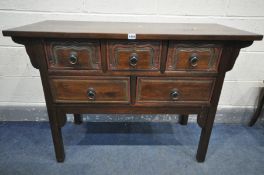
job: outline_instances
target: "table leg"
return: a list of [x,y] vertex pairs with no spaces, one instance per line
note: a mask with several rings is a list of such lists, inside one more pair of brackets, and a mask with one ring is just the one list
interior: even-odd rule
[[188,121],[188,115],[179,115],[179,123],[182,125],[187,125]]
[[253,126],[256,122],[260,115],[264,104],[264,88],[262,88],[260,92],[260,95],[258,103],[257,108],[249,124],[249,126]]
[[53,102],[53,97],[51,93],[52,91],[50,88],[49,83],[50,79],[48,77],[48,72],[46,66],[45,58],[45,54],[42,49],[43,45],[39,42],[35,43],[36,42],[31,42],[32,46],[26,48],[31,60],[39,60],[38,64],[40,65],[39,70],[41,77],[42,84],[46,103],[49,120],[52,136],[57,162],[63,162],[65,158],[65,155],[63,141],[61,130],[61,129],[66,122],[66,114],[61,111],[57,110]]
[[79,125],[80,124],[83,122],[81,114],[74,114],[74,123]]
[[57,113],[53,111],[50,111],[49,114],[50,127],[51,129],[53,141],[56,157],[57,161],[59,162],[63,162],[65,158],[65,156],[63,142],[61,130],[61,124],[60,119],[61,119],[66,116],[58,116],[63,114],[61,113]]
[[199,114],[202,119],[200,119],[205,121],[200,123],[205,123],[200,127],[202,127],[201,136],[200,134],[200,139],[196,156],[197,161],[200,162],[204,162],[206,155],[210,138],[213,125],[214,122],[215,112],[212,114],[211,114],[207,112],[202,112],[204,113]]

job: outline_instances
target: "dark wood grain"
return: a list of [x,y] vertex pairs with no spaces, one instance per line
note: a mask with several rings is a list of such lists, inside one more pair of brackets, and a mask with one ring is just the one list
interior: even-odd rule
[[[161,48],[161,42],[147,41],[128,41],[114,40],[110,40],[107,44],[107,56],[108,66],[109,70],[134,70],[132,71],[139,70],[149,70],[158,71],[160,66]],[[133,67],[130,63],[130,59],[134,54],[137,59],[137,61]]]
[[135,33],[137,39],[164,40],[237,40],[244,41],[257,40],[261,40],[264,36],[253,33],[217,24],[197,23],[139,23],[117,22],[96,22],[74,21],[59,21],[52,20],[31,24],[16,28],[6,30],[2,31],[4,36],[29,37],[41,37],[64,38],[87,38],[110,39],[128,39],[128,33]]
[[[238,54],[229,50],[234,47],[234,51],[237,51],[237,46],[233,44],[233,47],[229,45],[225,45],[223,49],[223,52],[220,59],[221,59],[221,63],[219,66],[219,74],[216,81],[215,86],[213,90],[213,94],[211,100],[211,104],[213,105],[209,108],[204,108],[204,110],[200,113],[198,117],[199,121],[198,123],[202,128],[200,139],[197,151],[196,158],[198,162],[204,162],[205,160],[206,155],[212,130],[216,112],[224,80],[227,69],[228,71],[227,67],[230,66],[230,60],[236,60]],[[236,61],[232,61],[233,64]]]
[[134,105],[136,100],[136,91],[137,81],[137,77],[135,76],[131,76],[130,81],[130,90],[131,104]]
[[163,73],[165,72],[167,60],[168,54],[168,48],[169,42],[167,41],[163,41],[162,44],[162,49],[161,58],[162,58],[160,62],[160,72]]
[[[49,68],[58,69],[76,69],[78,70],[83,69],[96,70],[101,69],[101,59],[100,42],[97,40],[88,40],[84,41],[72,40],[60,40],[51,41],[53,40],[48,40],[46,41],[45,42],[45,49],[47,53],[47,59]],[[71,56],[75,56],[76,60],[71,61]]]
[[64,124],[66,120],[66,113],[64,113],[56,108],[53,103],[52,100],[51,90],[49,84],[48,76],[47,70],[48,72],[48,68],[46,60],[45,49],[44,49],[42,40],[38,39],[30,40],[20,38],[18,39],[14,39],[14,41],[16,41],[22,44],[24,44],[27,49],[27,53],[29,54],[30,58],[34,62],[35,66],[39,68],[43,89],[46,103],[49,120],[54,147],[56,158],[58,162],[63,162],[65,158],[64,148],[61,130],[61,128]]
[[159,71],[132,71],[134,70],[126,71],[113,71],[109,70],[106,72],[89,70],[60,70],[48,69],[49,75],[74,76],[101,76],[102,74],[105,76],[149,76],[172,77],[205,77],[203,76],[210,77],[214,77],[218,75],[219,74],[215,72],[197,71],[188,71],[184,70],[174,71],[166,71],[163,73],[162,73]]
[[[168,78],[163,78],[143,77],[138,77],[137,97],[136,102],[141,103],[147,102],[158,103],[170,103],[175,104],[180,103],[184,104],[189,102],[194,103],[208,103],[210,100],[214,83],[214,79],[190,79]],[[171,92],[177,91],[178,95],[177,99],[172,98]]]
[[101,42],[100,48],[101,46],[101,59],[102,69],[105,74],[107,71],[107,64],[108,66],[107,61],[107,52],[106,54],[107,45],[106,40],[101,40],[100,44]]
[[[180,114],[180,124],[187,124],[189,114],[197,114],[197,123],[202,129],[196,156],[197,162],[203,162],[205,158],[224,79],[226,72],[232,69],[239,54],[240,49],[251,45],[254,40],[261,40],[263,36],[216,24],[168,24],[134,23],[87,22],[69,21],[46,21],[3,31],[4,36],[11,36],[14,42],[24,45],[31,62],[40,72],[48,113],[57,162],[63,162],[65,157],[61,128],[66,124],[66,113],[74,114],[75,121],[79,122],[81,114],[176,114]],[[78,58],[76,64],[69,63],[69,57],[73,52]],[[131,55],[138,56],[137,64],[131,67],[130,60]],[[197,66],[189,65],[192,57],[198,57]],[[129,32],[137,35],[135,40],[128,39]]]
[[[109,77],[54,77],[50,79],[50,84],[52,89],[52,93],[54,102],[59,103],[116,103],[130,103],[130,82],[128,77],[117,77],[113,78]],[[94,92],[94,98],[89,98],[88,93],[89,89]]]
[[[189,71],[207,71],[205,72],[212,71],[217,71],[222,49],[222,46],[213,44],[183,44],[176,42],[171,42],[168,51],[167,70],[170,71],[184,70]],[[197,60],[196,64],[192,64],[191,59],[194,58],[196,56]]]

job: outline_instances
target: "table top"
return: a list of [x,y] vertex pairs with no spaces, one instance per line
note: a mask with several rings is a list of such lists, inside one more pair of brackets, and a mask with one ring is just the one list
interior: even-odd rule
[[61,21],[49,20],[10,29],[2,31],[4,36],[21,37],[33,37],[50,38],[48,37],[57,38],[87,38],[110,39],[128,39],[128,34],[132,34],[132,37],[136,37],[136,39],[144,39],[177,40],[234,40],[243,41],[262,40],[263,35],[261,35],[245,31],[229,27],[217,24],[201,23],[141,23],[119,22],[99,22],[77,21]]

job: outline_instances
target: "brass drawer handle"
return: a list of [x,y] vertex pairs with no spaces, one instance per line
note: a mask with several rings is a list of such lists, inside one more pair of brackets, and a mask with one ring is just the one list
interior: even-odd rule
[[138,59],[138,55],[136,53],[132,53],[130,57],[129,58],[129,62],[130,66],[135,67],[137,65]]
[[189,62],[192,67],[196,67],[198,64],[199,58],[196,56],[191,56],[189,60]]
[[76,53],[71,53],[69,57],[69,60],[70,64],[74,65],[78,62],[78,58]]
[[172,100],[178,100],[180,96],[180,94],[178,90],[177,89],[173,89],[170,94]]
[[93,88],[89,88],[87,91],[87,93],[88,99],[93,100],[95,100],[96,96],[96,93],[94,89]]

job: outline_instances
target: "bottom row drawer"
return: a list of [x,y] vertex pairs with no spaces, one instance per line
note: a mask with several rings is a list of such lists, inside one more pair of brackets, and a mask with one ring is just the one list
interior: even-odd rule
[[53,98],[55,102],[82,103],[130,103],[130,82],[128,77],[117,78],[97,77],[91,77],[87,78],[87,77],[82,78],[78,77],[73,77],[69,78],[52,78],[50,82],[52,91]]
[[[55,102],[72,103],[130,103],[130,77],[83,77],[59,78],[57,77],[50,80],[53,98]],[[136,90],[136,104],[149,103],[179,103],[209,103],[214,85],[214,79],[202,78],[175,78],[147,77],[137,77],[137,88],[132,90]]]
[[189,102],[196,103],[209,103],[211,96],[214,83],[214,79],[191,79],[169,78],[161,78],[144,77],[138,78],[137,87],[137,92],[136,101],[139,103],[144,103],[148,102],[155,103],[178,103],[176,102],[185,103],[191,103]]

